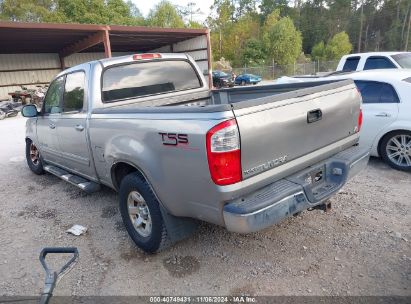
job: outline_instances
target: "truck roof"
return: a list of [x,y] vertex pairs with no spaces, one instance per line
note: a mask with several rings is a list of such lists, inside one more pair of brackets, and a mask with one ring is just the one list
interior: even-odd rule
[[411,77],[411,69],[372,69],[374,70],[352,71],[354,72],[341,73],[333,75],[329,75],[329,77],[337,77],[344,78],[345,76],[350,77],[355,77],[355,79],[364,78],[376,80],[402,80],[406,78]]
[[135,59],[134,56],[137,55],[147,55],[152,54],[159,55],[161,59],[189,59],[188,55],[187,55],[183,53],[159,53],[153,52],[151,53],[138,53],[122,56],[107,58],[96,60],[99,62],[105,67],[116,64],[124,63],[134,61],[143,60],[147,60],[155,59],[156,57],[144,59]]
[[409,52],[399,51],[386,51],[382,52],[370,52],[358,53],[354,53],[343,56],[343,58],[353,56],[375,56],[382,55],[389,56],[403,53],[407,53]]
[[104,68],[112,65],[125,63],[135,61],[142,60],[148,60],[146,59],[134,59],[133,57],[134,55],[153,54],[160,55],[160,58],[165,59],[180,59],[184,60],[190,59],[188,60],[194,61],[189,55],[182,53],[135,53],[126,55],[100,59],[87,62],[68,68],[62,71],[53,78],[57,78],[62,75],[81,69],[83,65],[88,64],[101,64]]

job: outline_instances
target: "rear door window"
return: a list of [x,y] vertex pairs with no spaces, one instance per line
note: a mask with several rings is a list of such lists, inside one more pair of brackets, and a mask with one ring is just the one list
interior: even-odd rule
[[157,61],[135,63],[111,67],[105,70],[102,77],[102,92],[103,102],[108,102],[139,97],[198,88],[202,85],[198,76],[193,67],[189,62],[181,60]]
[[362,96],[363,104],[374,103],[399,103],[399,99],[397,94],[394,88],[390,84],[378,82],[370,81],[355,81],[355,85],[356,84]]
[[356,56],[354,57],[349,57],[347,58],[345,63],[343,67],[343,71],[355,71],[357,68],[360,58],[361,57]]
[[377,69],[389,69],[396,68],[396,67],[388,58],[384,57],[379,57],[373,56],[375,57],[369,57],[366,61],[365,65],[364,66],[364,70]]
[[400,102],[397,94],[393,87],[389,84],[384,84],[386,83],[382,84],[380,100],[380,103],[398,103]]

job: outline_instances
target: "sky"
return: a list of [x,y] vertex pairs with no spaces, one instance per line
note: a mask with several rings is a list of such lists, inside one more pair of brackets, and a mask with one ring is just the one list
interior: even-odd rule
[[[207,18],[210,13],[210,7],[213,3],[215,1],[211,0],[202,0],[198,1],[192,0],[168,0],[175,5],[179,6],[183,6],[183,7],[187,5],[187,3],[192,2],[196,3],[198,8],[200,8],[200,9],[203,14],[201,14],[193,16],[193,20],[200,22],[202,22]],[[132,0],[132,1],[138,8],[142,14],[143,14],[146,18],[151,8],[154,8],[156,4],[157,4],[162,0]]]

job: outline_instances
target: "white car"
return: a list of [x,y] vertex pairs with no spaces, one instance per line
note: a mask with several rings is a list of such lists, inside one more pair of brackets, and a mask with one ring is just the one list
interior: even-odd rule
[[411,52],[369,52],[365,53],[359,53],[346,55],[342,57],[337,67],[336,71],[358,71],[376,69],[411,69]]
[[341,73],[322,77],[282,77],[276,81],[278,84],[294,82],[323,81],[341,79],[353,79],[357,86],[363,98],[363,123],[360,138],[360,145],[370,147],[372,156],[382,157],[389,165],[398,170],[411,171],[411,69],[384,70],[382,69],[356,72]]

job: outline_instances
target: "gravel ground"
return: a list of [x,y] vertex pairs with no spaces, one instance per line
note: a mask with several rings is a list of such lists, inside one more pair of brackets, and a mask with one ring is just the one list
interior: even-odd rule
[[[41,248],[47,246],[77,246],[80,252],[80,262],[62,281],[54,294],[62,295],[237,295],[411,295],[411,174],[392,170],[378,159],[372,159],[367,169],[350,182],[332,200],[332,212],[308,211],[260,232],[247,235],[230,234],[220,227],[203,224],[194,236],[157,255],[145,255],[135,248],[123,227],[117,205],[117,194],[106,188],[94,195],[86,195],[76,188],[51,175],[36,176],[30,172],[24,161],[24,118],[17,117],[0,121],[0,184],[0,295],[37,295],[43,286],[44,274],[37,257]],[[64,232],[74,224],[86,225],[89,229],[86,235],[75,237]]]

